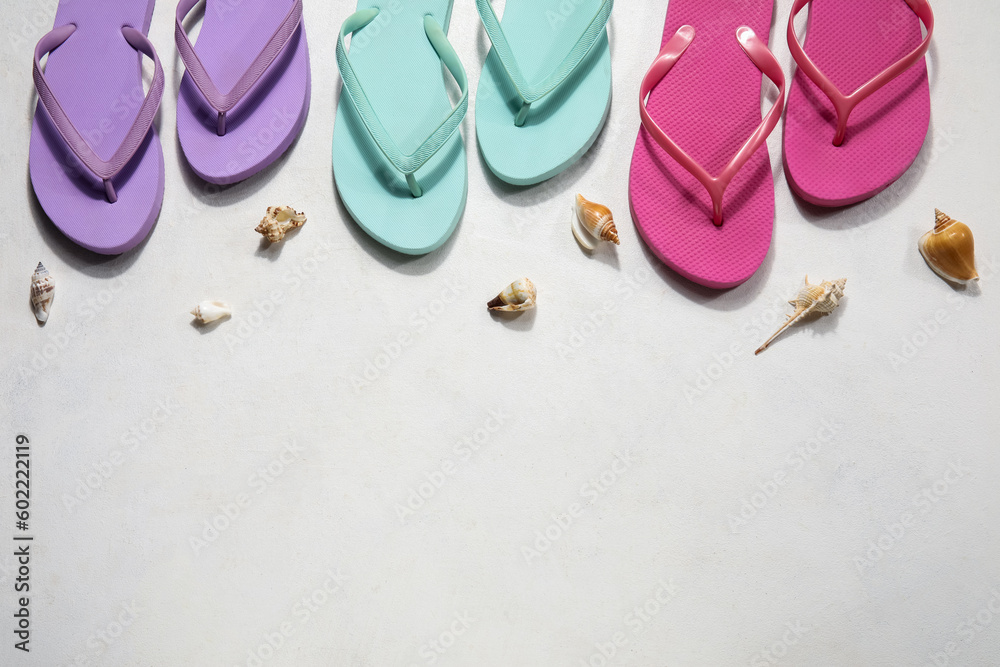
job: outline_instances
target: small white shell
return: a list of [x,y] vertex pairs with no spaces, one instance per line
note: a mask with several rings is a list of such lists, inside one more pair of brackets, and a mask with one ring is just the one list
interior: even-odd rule
[[304,225],[307,220],[305,214],[296,212],[293,208],[286,206],[268,207],[265,216],[255,229],[272,243],[280,242],[290,230]]
[[487,304],[488,308],[493,311],[510,312],[519,312],[532,309],[536,306],[537,291],[531,280],[526,277],[516,281],[503,290],[499,295]]
[[48,271],[41,262],[39,262],[32,276],[31,283],[31,302],[35,316],[38,321],[43,323],[47,321],[54,296],[54,280]]
[[219,301],[204,301],[196,306],[191,312],[194,317],[202,323],[206,324],[228,317],[232,316],[232,309],[229,305]]

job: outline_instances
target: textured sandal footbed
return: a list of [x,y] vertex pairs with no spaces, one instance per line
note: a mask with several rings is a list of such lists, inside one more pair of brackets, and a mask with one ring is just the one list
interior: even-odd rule
[[[120,29],[127,25],[147,34],[155,0],[62,0],[57,10],[53,26],[77,25],[72,35],[48,56],[44,75],[67,115],[100,158],[107,160],[116,151],[133,123],[143,99],[142,56],[125,41]],[[38,201],[52,222],[70,239],[82,247],[103,254],[117,254],[130,249],[146,238],[156,220],[163,200],[164,166],[161,145],[154,126],[125,168],[112,179],[118,198],[114,204],[108,202],[102,182],[70,150],[39,102],[33,120],[29,154],[29,173]]]
[[[333,163],[336,186],[342,201],[353,218],[368,234],[387,247],[406,254],[419,255],[437,249],[452,235],[464,210],[468,187],[466,151],[460,130],[414,175],[424,195],[414,198],[402,173],[384,156],[368,132],[353,105],[346,89],[342,89],[337,109],[333,145]],[[371,104],[392,138],[405,155],[412,153],[453,110],[440,60],[424,31],[424,15],[431,14],[447,34],[453,0],[361,0],[357,9],[380,8],[380,15],[351,38],[349,58]]]
[[[629,190],[633,217],[642,238],[660,259],[677,272],[695,282],[713,288],[735,287],[750,278],[762,263],[770,247],[774,218],[774,187],[767,147],[763,145],[730,183],[723,200],[723,226],[712,224],[712,201],[705,188],[658,145],[644,128],[640,129],[633,156]],[[663,80],[652,90],[647,106],[652,119],[687,153],[716,176],[761,123],[762,76],[738,44],[735,30],[744,25],[751,27],[762,41],[768,42],[773,0],[754,0],[740,3],[702,0],[670,0],[661,46],[685,23],[695,27],[696,38]]]
[[[612,83],[611,56],[606,33],[574,73],[549,95],[533,104],[522,127],[516,127],[514,121],[523,103],[493,48],[487,56],[476,93],[476,130],[481,153],[491,171],[500,179],[516,185],[530,185],[551,178],[573,164],[592,146],[604,125],[610,108]],[[575,12],[564,12],[565,0],[507,0],[500,23],[527,81],[540,81],[553,71],[571,50],[585,30],[600,5],[594,0],[575,3]]]
[[[802,71],[796,72],[789,93],[784,131],[784,164],[790,184],[797,194],[815,205],[844,206],[872,197],[898,179],[913,163],[927,135],[930,117],[930,97],[926,60],[922,60],[858,105],[850,116],[846,137],[841,147],[832,146],[837,121],[832,103]],[[845,95],[851,92],[922,43],[921,22],[904,0],[817,0],[810,5],[804,49],[816,65]]]
[[[271,164],[288,149],[304,125],[309,107],[311,84],[307,41],[303,22],[280,54],[242,100],[227,115],[226,135],[219,136],[217,131],[218,113],[209,104],[187,73],[182,78],[177,106],[178,136],[186,159],[194,172],[204,180],[217,184],[230,184],[246,179]],[[195,51],[219,91],[228,92],[243,74],[288,13],[292,0],[242,0],[239,4],[225,0],[207,0],[203,23],[195,44]]]

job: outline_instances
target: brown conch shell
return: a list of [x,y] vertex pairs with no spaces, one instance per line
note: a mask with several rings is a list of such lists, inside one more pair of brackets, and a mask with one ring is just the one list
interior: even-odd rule
[[266,215],[254,230],[260,233],[272,243],[281,242],[289,230],[303,226],[307,220],[305,215],[287,206],[280,206],[276,207],[268,207]]
[[576,197],[575,210],[576,214],[572,224],[573,233],[580,245],[589,250],[594,250],[598,246],[593,240],[605,241],[620,245],[619,239],[612,213],[608,207],[589,201],[579,194]]
[[975,264],[975,251],[973,234],[968,226],[951,218],[936,208],[935,228],[922,236],[918,246],[921,254],[932,270],[944,279],[954,283],[965,284],[980,279]]
[[503,290],[499,295],[487,304],[488,308],[493,311],[512,312],[519,312],[532,309],[536,306],[537,291],[532,281],[526,277],[516,281]]
[[829,314],[839,306],[840,299],[844,296],[844,290],[846,283],[846,278],[835,281],[826,281],[818,285],[811,285],[806,275],[805,285],[799,292],[795,300],[788,302],[796,308],[793,314],[787,315],[788,319],[754,354],[759,354],[767,348],[786,328],[800,319],[812,313]]
[[47,321],[54,296],[54,279],[41,262],[39,262],[31,278],[31,288],[30,293],[31,301],[34,313],[37,320],[42,323]]

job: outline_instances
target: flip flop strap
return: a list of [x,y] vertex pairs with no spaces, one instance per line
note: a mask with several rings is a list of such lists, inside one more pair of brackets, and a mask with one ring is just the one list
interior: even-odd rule
[[441,27],[429,14],[424,17],[424,29],[428,39],[438,56],[458,83],[462,93],[461,99],[452,111],[420,146],[410,155],[403,154],[386,129],[370,102],[350,61],[344,41],[345,35],[360,31],[378,16],[379,10],[375,8],[358,11],[345,21],[340,31],[336,50],[337,60],[345,90],[369,133],[380,150],[396,169],[405,175],[412,194],[416,197],[422,196],[422,191],[413,174],[430,160],[451,138],[460,126],[468,107],[468,84],[466,72],[458,56]]
[[532,85],[527,82],[493,8],[490,0],[477,0],[477,8],[485,29],[506,72],[522,100],[522,107],[515,120],[515,125],[522,127],[531,105],[546,96],[562,84],[579,66],[605,32],[605,28],[613,9],[613,0],[603,0],[597,12],[591,20],[586,29],[569,53],[550,75],[539,83]]
[[129,26],[121,27],[121,33],[130,46],[153,60],[155,67],[152,82],[134,121],[117,150],[107,162],[100,158],[77,129],[65,111],[49,85],[40,62],[43,56],[59,47],[75,32],[76,26],[71,24],[56,28],[42,37],[36,46],[34,54],[33,77],[39,100],[66,144],[85,166],[98,177],[102,179],[109,202],[116,203],[117,197],[111,179],[122,170],[137,152],[151,128],[159,106],[164,88],[164,74],[154,47],[143,33]]
[[183,27],[183,20],[200,0],[181,0],[177,6],[175,18],[175,42],[179,53],[188,73],[206,100],[218,114],[217,134],[222,137],[226,132],[226,116],[264,74],[292,38],[302,19],[302,0],[294,0],[288,13],[257,56],[233,86],[230,91],[224,94],[220,92],[198,56]]
[[643,126],[656,142],[676,161],[689,172],[706,188],[713,202],[713,223],[718,226],[723,223],[722,208],[724,192],[735,176],[765,142],[778,123],[784,107],[785,93],[785,80],[780,64],[766,45],[759,39],[751,28],[744,26],[737,29],[736,37],[747,56],[759,70],[779,87],[778,98],[761,123],[717,177],[712,176],[667,135],[651,117],[646,106],[646,98],[665,76],[686,50],[695,37],[695,28],[684,24],[664,46],[645,76],[640,90],[640,113]]
[[854,108],[862,101],[899,76],[924,57],[929,47],[934,29],[934,15],[927,0],[905,0],[926,28],[928,34],[919,46],[848,95],[843,94],[840,90],[815,64],[805,52],[796,35],[794,27],[795,16],[813,0],[795,0],[790,15],[787,30],[787,42],[791,53],[798,66],[820,89],[832,102],[837,115],[837,128],[833,142],[834,146],[840,146],[845,139],[849,117]]

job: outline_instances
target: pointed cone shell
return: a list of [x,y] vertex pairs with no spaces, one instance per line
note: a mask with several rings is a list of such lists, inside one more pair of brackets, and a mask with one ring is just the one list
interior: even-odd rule
[[582,227],[592,238],[620,245],[620,242],[612,213],[608,207],[590,201],[578,194],[576,198],[575,210],[576,214],[573,229],[574,234],[580,243],[589,249],[594,249],[596,245],[583,238],[577,228]]
[[537,291],[531,280],[527,278],[522,278],[508,286],[496,297],[487,304],[489,310],[507,312],[518,312],[534,308],[536,304]]
[[975,265],[974,238],[970,228],[963,223],[952,219],[941,211],[936,209],[935,227],[920,238],[919,249],[926,262],[939,276],[954,283],[965,284],[980,278]]
[[48,318],[52,302],[54,298],[54,280],[48,271],[41,262],[39,262],[32,276],[31,283],[31,302],[36,319],[40,322],[46,322]]
[[217,301],[206,301],[197,305],[190,313],[203,324],[207,324],[232,315],[232,308],[227,304]]

